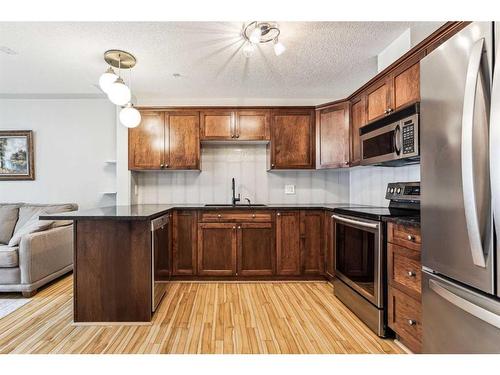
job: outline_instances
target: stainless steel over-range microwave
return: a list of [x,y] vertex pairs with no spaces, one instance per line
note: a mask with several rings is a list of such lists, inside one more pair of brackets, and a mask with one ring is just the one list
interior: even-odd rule
[[379,120],[373,122],[360,128],[361,165],[376,165],[395,166],[419,163],[420,159],[419,144],[419,104],[416,103]]

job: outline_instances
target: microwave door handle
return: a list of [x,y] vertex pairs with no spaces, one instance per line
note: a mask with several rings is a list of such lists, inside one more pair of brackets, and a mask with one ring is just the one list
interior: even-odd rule
[[473,263],[479,267],[485,268],[486,264],[479,225],[478,215],[474,188],[473,145],[474,109],[476,95],[476,89],[484,43],[484,37],[475,43],[472,48],[467,70],[464,97],[462,119],[461,152],[462,185],[463,187],[463,201],[465,212],[466,224]]
[[401,152],[401,144],[400,140],[401,136],[401,129],[399,124],[397,124],[394,130],[393,135],[394,149],[397,155],[399,156]]

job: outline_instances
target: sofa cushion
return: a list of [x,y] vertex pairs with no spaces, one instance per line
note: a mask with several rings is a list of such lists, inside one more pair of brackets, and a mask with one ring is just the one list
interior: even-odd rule
[[18,258],[18,247],[16,246],[12,247],[5,245],[0,245],[0,268],[6,268],[17,267],[19,263]]
[[19,205],[11,204],[0,204],[0,244],[7,244],[11,238],[18,219]]
[[[36,232],[42,231],[50,228],[53,223],[53,220],[39,220],[38,215],[34,215],[18,230],[14,232],[14,233],[7,246],[18,246],[20,243],[23,236]],[[41,215],[45,212],[40,212]]]
[[[77,209],[77,204],[26,204],[22,205],[19,209],[19,218],[16,225],[14,230],[14,234],[20,230],[24,225],[34,217],[38,218],[41,214],[48,214],[64,212],[73,211]],[[53,221],[50,223],[53,224]]]

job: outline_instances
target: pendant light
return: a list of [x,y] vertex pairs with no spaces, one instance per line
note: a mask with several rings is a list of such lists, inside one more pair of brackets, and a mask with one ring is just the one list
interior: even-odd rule
[[107,94],[112,84],[117,80],[118,77],[111,66],[100,76],[99,81],[99,85],[102,91],[106,93]]
[[[141,120],[141,115],[139,111],[134,107],[130,100],[121,110],[119,114],[119,117],[121,124],[129,128],[135,128],[140,124]],[[129,79],[130,89],[132,89],[132,80],[131,73],[129,70]]]
[[122,106],[129,102],[131,98],[131,93],[129,88],[125,84],[122,78],[118,76],[118,78],[110,87],[108,93],[108,98],[113,104]]

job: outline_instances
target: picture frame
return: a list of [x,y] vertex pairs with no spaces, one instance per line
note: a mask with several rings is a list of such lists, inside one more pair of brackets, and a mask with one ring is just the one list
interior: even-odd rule
[[33,131],[29,130],[0,130],[0,181],[17,180],[35,180],[34,158]]

